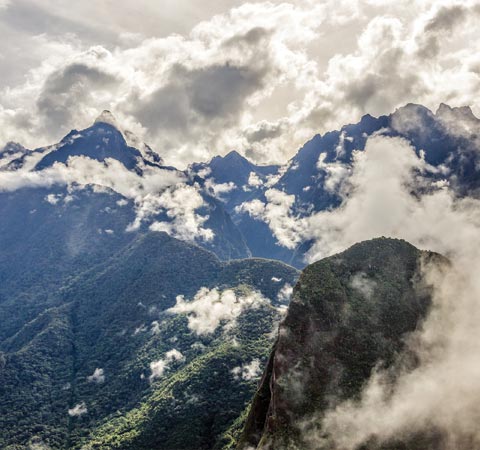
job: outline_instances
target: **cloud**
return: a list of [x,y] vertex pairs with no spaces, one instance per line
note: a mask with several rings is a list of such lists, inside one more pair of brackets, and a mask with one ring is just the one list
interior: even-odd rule
[[223,196],[236,189],[238,187],[232,182],[217,184],[213,178],[207,178],[205,181],[205,188],[209,194],[218,199],[223,201],[224,197]]
[[358,272],[351,277],[350,284],[352,288],[353,288],[363,295],[366,299],[370,299],[375,289],[376,285],[375,281],[368,278],[366,274],[362,272]]
[[[79,120],[82,106],[86,103],[93,103],[96,96],[100,95],[100,91],[106,90],[113,91],[113,87],[118,81],[116,77],[100,67],[87,64],[83,62],[69,64],[57,72],[52,73],[46,80],[39,95],[36,107],[49,135],[60,128],[65,128]],[[103,58],[108,57],[108,53],[102,48],[95,52],[97,58]]]
[[263,221],[268,224],[279,244],[287,248],[292,249],[296,247],[302,240],[303,232],[302,234],[303,220],[293,214],[293,208],[295,201],[295,196],[286,194],[286,193],[277,189],[272,188],[265,191],[265,203],[258,199],[243,203],[235,208],[236,213],[248,213],[252,218]]
[[[281,138],[288,129],[288,121],[265,120],[257,121],[252,115],[252,108],[270,97],[275,89],[291,80],[300,79],[299,73],[309,69],[302,47],[318,35],[317,28],[328,16],[324,8],[303,8],[299,4],[258,2],[246,4],[197,24],[188,34],[135,40],[133,47],[121,44],[114,48],[104,41],[112,38],[111,30],[104,36],[98,35],[97,45],[90,45],[90,27],[74,37],[46,32],[37,47],[50,49],[49,58],[24,62],[32,67],[27,73],[28,82],[18,80],[14,86],[4,89],[0,111],[1,139],[20,139],[28,145],[39,146],[89,122],[101,110],[108,108],[114,111],[123,125],[147,137],[171,164],[184,165],[194,159],[208,159],[213,152],[225,153],[237,144],[246,151],[252,143],[260,155],[268,159],[268,155],[260,150],[262,145]],[[48,5],[25,5],[26,9],[57,24],[67,20],[60,7],[53,15]],[[12,12],[10,20],[20,17]],[[74,27],[78,20],[72,20]]]
[[176,361],[179,362],[183,362],[185,359],[184,355],[179,351],[175,349],[173,349],[167,352],[166,351],[164,358],[162,359],[151,362],[150,365],[151,374],[149,378],[150,382],[158,378],[161,378],[166,370],[169,368],[170,364]]
[[175,306],[166,311],[171,314],[183,314],[187,315],[188,321],[188,326],[191,331],[200,336],[214,333],[219,326],[223,324],[228,329],[235,326],[237,318],[241,315],[243,311],[249,308],[257,308],[268,303],[268,300],[263,297],[260,293],[253,291],[249,294],[245,296],[237,294],[231,290],[220,291],[216,288],[211,290],[204,287],[197,292],[192,300],[188,301],[182,296],[177,296]]
[[[163,231],[175,237],[185,240],[201,239],[207,241],[214,238],[212,230],[202,227],[208,219],[208,214],[198,212],[199,209],[208,209],[199,191],[199,187],[186,184],[188,180],[185,174],[178,171],[146,166],[141,175],[127,169],[116,159],[107,159],[104,163],[81,156],[70,157],[66,164],[57,163],[40,171],[29,170],[28,167],[34,166],[39,157],[35,156],[34,164],[27,162],[26,168],[13,171],[0,171],[0,191],[12,191],[27,187],[76,186],[76,190],[86,185],[94,185],[97,190],[105,188],[110,189],[125,197],[119,206],[125,205],[126,198],[132,200],[136,211],[136,217],[133,223],[129,225],[128,231],[136,230],[145,222],[151,222],[153,217],[164,212],[166,219],[151,223],[150,228],[154,231]],[[62,200],[58,195],[50,194],[44,199],[53,205]],[[68,203],[71,198],[67,196],[63,201]]]
[[[478,329],[480,288],[478,277],[480,258],[475,242],[480,234],[480,200],[473,198],[460,198],[445,184],[431,183],[423,176],[431,169],[407,142],[401,139],[378,135],[368,139],[365,151],[356,153],[344,201],[339,208],[314,214],[302,224],[306,238],[316,240],[309,255],[311,261],[336,253],[359,241],[381,236],[404,238],[420,248],[439,252],[449,257],[453,267],[448,270],[425,266],[425,275],[434,288],[433,309],[420,329],[407,339],[408,351],[414,354],[419,364],[414,370],[398,364],[395,372],[375,370],[359,398],[338,404],[321,416],[299,424],[308,448],[328,447],[333,449],[354,450],[373,441],[380,445],[391,443],[396,439],[408,440],[417,434],[435,432],[442,440],[435,448],[446,450],[479,446],[480,442],[477,424],[480,413],[480,392],[478,388],[480,340]],[[367,298],[375,287],[363,273],[352,275],[351,285]]]
[[99,384],[101,384],[105,382],[105,378],[104,369],[102,368],[96,368],[93,374],[87,377],[88,382]]
[[280,303],[288,304],[290,300],[291,296],[293,292],[293,288],[291,284],[287,283],[285,283],[278,293],[277,298]]
[[230,371],[233,375],[235,380],[244,379],[242,380],[249,381],[259,379],[261,375],[263,370],[261,366],[261,363],[259,359],[253,359],[250,363],[235,367]]
[[[324,152],[320,154],[317,164],[317,168],[323,171],[325,175],[324,185],[326,190],[331,193],[337,193],[341,192],[343,187],[342,185],[345,180],[348,179],[351,171],[350,165],[339,162],[324,162],[328,154]],[[343,142],[345,138],[344,132],[340,137],[340,143],[339,145],[340,149],[336,149],[338,154],[343,152]]]
[[59,201],[60,200],[58,196],[54,194],[49,194],[45,197],[45,201],[51,204],[52,205],[56,205]]
[[77,404],[72,408],[68,410],[68,415],[72,417],[78,417],[87,413],[88,411],[86,404],[83,402],[81,402]]
[[[196,188],[185,184],[181,184],[167,189],[160,196],[149,196],[143,203],[141,210],[142,218],[146,214],[150,214],[165,211],[171,222],[155,222],[150,225],[151,231],[163,231],[180,239],[189,240],[200,239],[206,241],[210,241],[214,238],[214,234],[212,230],[208,228],[203,228],[204,223],[208,220],[209,215],[201,215],[195,212],[200,208],[205,206],[204,200]],[[140,216],[138,214],[136,224]]]
[[[79,13],[73,17],[70,10],[56,4],[54,10],[49,0],[34,4],[28,1],[2,10],[13,26],[1,28],[5,42],[14,41],[29,51],[14,52],[6,46],[3,52],[10,63],[5,64],[5,86],[0,85],[0,142],[14,140],[35,147],[57,140],[71,129],[87,125],[103,108],[113,110],[124,127],[133,131],[152,144],[168,163],[183,167],[194,160],[207,160],[215,154],[224,154],[235,148],[260,162],[282,162],[315,133],[327,131],[356,120],[365,113],[385,114],[408,102],[422,103],[431,108],[445,101],[457,105],[468,104],[478,109],[478,30],[475,24],[479,11],[478,1],[374,1],[370,0],[313,2],[296,0],[246,3],[225,0],[201,9],[183,1],[183,8],[195,11],[198,23],[191,17],[182,17],[189,29],[177,24],[183,33],[159,36],[153,30],[145,36],[136,23],[117,11],[129,11],[130,19],[142,14],[124,2],[114,8],[104,5],[97,7],[92,17],[90,6],[71,7]],[[142,19],[138,23],[148,24],[161,13],[145,5]],[[94,27],[95,19],[109,16],[108,26]],[[169,16],[178,14],[182,6],[175,6]],[[25,24],[24,16],[37,19]],[[209,17],[207,11],[222,13]]]
[[[421,247],[448,254],[455,252],[454,239],[446,240],[444,235],[448,233],[448,221],[461,226],[462,215],[475,206],[474,199],[458,199],[446,184],[431,183],[420,175],[424,172],[435,169],[427,165],[421,156],[417,156],[414,149],[403,139],[376,136],[369,139],[364,152],[357,152],[354,156],[354,165],[352,175],[349,180],[351,186],[341,206],[334,210],[317,213],[308,218],[306,237],[314,239],[315,243],[308,255],[310,262],[345,248],[356,242],[383,235],[391,237],[403,238]],[[427,193],[422,195],[418,193],[419,188],[428,187]]]

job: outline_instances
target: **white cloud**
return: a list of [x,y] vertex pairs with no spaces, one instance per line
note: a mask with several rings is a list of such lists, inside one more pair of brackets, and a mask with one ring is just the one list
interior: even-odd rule
[[105,382],[105,378],[104,369],[102,368],[96,368],[93,373],[93,374],[87,377],[88,382],[99,384],[101,384]]
[[76,404],[74,407],[68,410],[68,415],[72,417],[77,417],[86,414],[88,411],[86,404],[83,402]]
[[[473,245],[480,234],[480,200],[472,198],[458,198],[446,184],[434,183],[422,193],[417,188],[429,186],[422,174],[431,169],[405,140],[378,135],[368,140],[365,152],[355,154],[348,191],[340,208],[319,213],[307,218],[306,237],[316,240],[309,256],[312,261],[343,250],[356,242],[380,236],[403,238],[420,248],[436,251],[448,256],[454,265],[452,269],[441,273],[435,268],[425,267],[426,278],[434,285],[433,307],[422,327],[407,343],[418,359],[419,366],[411,371],[401,366],[392,380],[392,372],[376,371],[365,388],[360,399],[342,403],[322,417],[299,424],[304,431],[304,437],[313,449],[321,444],[333,449],[354,450],[374,436],[381,444],[397,437],[404,437],[434,429],[441,433],[447,450],[480,445],[477,421],[479,415],[480,393],[478,386],[480,367],[478,363],[480,337],[478,333],[480,286],[478,275],[480,260],[477,246]],[[364,274],[353,275],[351,286],[368,297],[376,287]],[[307,426],[311,423],[323,425],[320,435]]]
[[45,201],[51,204],[51,205],[55,205],[59,202],[60,198],[57,195],[53,194],[49,194],[45,197]]
[[[341,192],[343,182],[348,179],[351,172],[351,167],[347,164],[342,163],[338,162],[325,162],[325,158],[327,157],[327,153],[321,153],[318,160],[317,164],[317,168],[324,171],[326,174],[324,185],[326,190],[331,193],[337,193]],[[342,137],[340,137],[340,141],[342,141]],[[342,132],[342,136],[344,136]]]
[[173,349],[167,352],[166,351],[164,358],[150,363],[151,374],[148,380],[152,381],[157,378],[161,378],[166,370],[168,369],[170,364],[175,361],[179,362],[183,362],[185,359],[184,355],[180,351]]
[[155,335],[160,334],[161,331],[160,324],[158,321],[153,321],[151,324],[151,334]]
[[262,371],[261,363],[259,359],[253,359],[250,363],[241,365],[243,366],[238,366],[232,369],[231,372],[236,380],[242,379],[246,381],[254,380],[260,378]]
[[232,182],[217,184],[213,178],[208,178],[205,182],[205,187],[208,193],[214,197],[220,200],[224,200],[224,195],[229,193],[238,187]]
[[254,291],[245,296],[236,294],[231,290],[226,290],[222,292],[215,288],[211,290],[204,287],[197,292],[192,300],[188,301],[182,296],[177,296],[175,306],[166,311],[172,314],[186,314],[188,318],[188,328],[198,335],[207,335],[213,333],[222,323],[228,328],[233,327],[241,313],[248,308],[256,308],[269,302],[259,293]]
[[295,201],[295,196],[286,194],[285,192],[272,188],[265,191],[266,202],[256,199],[243,203],[236,208],[236,212],[245,212],[255,219],[263,221],[268,224],[279,244],[289,249],[293,249],[302,241],[304,220],[293,215],[293,208]]
[[[151,221],[152,216],[164,212],[169,221],[151,223],[151,229],[155,231],[164,231],[173,236],[186,240],[202,239],[208,241],[214,238],[213,231],[203,226],[209,216],[200,214],[196,210],[206,206],[197,186],[186,185],[187,178],[182,172],[154,167],[144,167],[142,176],[127,169],[116,159],[107,159],[104,163],[82,156],[69,157],[66,164],[57,163],[40,171],[33,171],[27,168],[14,171],[0,171],[0,191],[11,191],[25,187],[51,187],[57,185],[70,187],[74,184],[85,185],[93,185],[97,191],[112,189],[126,198],[117,203],[123,207],[128,198],[134,202],[137,215],[134,221],[127,230],[137,230],[144,221]],[[52,204],[57,204],[61,197],[50,193],[45,200]],[[72,200],[70,195],[63,199],[66,203]]]
[[290,300],[293,293],[293,288],[291,284],[287,283],[286,282],[279,292],[277,298],[279,302],[284,303],[288,303]]
[[[408,1],[392,2],[366,0],[313,2],[292,0],[288,2],[220,2],[218,11],[223,13],[202,22],[183,35],[143,38],[125,29],[125,41],[119,43],[115,20],[123,23],[122,18],[112,10],[110,28],[92,38],[78,29],[76,36],[51,33],[46,29],[27,40],[20,30],[8,30],[36,56],[6,55],[27,75],[23,80],[9,73],[10,87],[3,87],[0,111],[0,141],[19,140],[31,147],[58,139],[70,129],[87,125],[103,108],[113,109],[122,125],[146,138],[172,164],[182,165],[236,148],[259,160],[283,161],[317,131],[322,132],[356,120],[364,113],[385,114],[410,100],[433,108],[446,99],[455,105],[469,104],[478,109],[478,28],[474,26],[479,10],[477,1]],[[81,7],[76,23],[91,22],[91,16],[82,17],[89,9]],[[57,5],[55,18],[61,22],[64,18]],[[207,12],[196,9],[197,17],[207,18]],[[21,14],[12,3],[9,14]],[[109,8],[103,7],[99,14],[106,14]],[[112,38],[118,43],[117,47],[110,45]]]
[[149,214],[165,211],[171,222],[155,222],[149,227],[153,231],[163,231],[180,239],[187,240],[201,239],[205,241],[210,241],[214,238],[214,234],[212,230],[208,228],[203,228],[203,224],[208,220],[209,215],[201,215],[196,212],[199,208],[206,206],[202,197],[196,188],[185,184],[180,184],[165,190],[160,196],[148,196],[144,201],[140,211],[142,216],[138,215],[134,228],[138,222],[139,217]]
[[350,284],[353,288],[359,292],[367,299],[371,298],[376,287],[376,283],[373,279],[368,278],[366,274],[362,272],[358,272],[351,277]]
[[259,176],[254,172],[250,172],[249,178],[248,181],[248,186],[250,186],[256,188],[262,186],[263,182]]

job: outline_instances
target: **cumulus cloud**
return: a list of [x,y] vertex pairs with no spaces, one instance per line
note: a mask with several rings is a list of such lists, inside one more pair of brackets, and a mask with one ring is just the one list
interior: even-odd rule
[[200,336],[214,333],[217,328],[222,324],[228,329],[235,326],[236,321],[243,311],[249,308],[257,308],[268,303],[268,300],[263,297],[259,292],[253,291],[247,295],[237,295],[234,291],[230,290],[220,291],[216,288],[210,290],[204,287],[197,292],[192,300],[188,301],[182,296],[177,296],[175,306],[167,310],[168,313],[175,314],[183,314],[187,315],[188,321],[188,326],[190,330]]
[[86,404],[83,402],[81,402],[77,404],[72,408],[68,410],[68,415],[72,417],[78,417],[87,413],[88,411]]
[[[77,34],[73,37],[65,32],[38,31],[28,40],[22,34],[31,31],[15,29],[15,41],[36,48],[39,58],[13,55],[26,79],[8,77],[12,85],[0,87],[0,141],[19,140],[29,146],[38,146],[59,138],[71,129],[85,126],[104,108],[113,110],[124,127],[138,133],[172,164],[184,166],[193,160],[208,160],[212,155],[236,148],[258,161],[282,162],[315,132],[328,130],[358,119],[363,113],[384,114],[409,101],[425,104],[431,108],[444,101],[478,107],[478,30],[474,25],[479,13],[478,1],[427,1],[403,2],[362,0],[313,2],[305,1],[243,3],[227,0],[218,3],[221,13],[208,19],[207,10],[196,10],[197,17],[204,19],[183,34],[146,37],[127,31],[120,41],[116,21],[124,20],[112,12],[111,29],[96,33],[92,43],[92,28],[75,28],[78,23],[87,24],[87,7],[75,7],[81,11],[72,25]],[[23,5],[24,11],[43,16],[50,12],[49,0],[42,0],[45,4],[36,9],[32,4]],[[6,19],[19,20],[18,5],[10,5]],[[64,9],[56,5],[56,14],[43,24],[67,19],[58,13]],[[141,23],[148,23],[157,12],[151,12]],[[106,14],[106,7],[95,14]],[[130,8],[123,2],[121,8]]]
[[173,349],[165,353],[164,358],[151,362],[150,365],[151,374],[148,380],[152,381],[163,376],[165,371],[169,368],[170,364],[174,362],[181,362],[185,360],[184,356],[179,350]]
[[[330,163],[325,161],[327,154],[322,152],[317,163],[317,168],[321,170],[325,173],[325,177],[324,186],[327,191],[331,193],[339,193],[342,189],[342,183],[349,178],[351,170],[350,165],[336,161]],[[343,151],[343,141],[345,137],[343,132],[340,137],[340,151],[337,147],[337,154],[342,153]]]
[[204,201],[197,188],[185,184],[181,184],[169,188],[159,195],[147,195],[143,200],[135,221],[130,228],[132,230],[138,228],[142,220],[147,217],[164,211],[171,221],[154,222],[150,226],[151,231],[163,231],[180,239],[189,240],[200,239],[206,241],[210,241],[214,238],[214,234],[212,230],[208,228],[203,228],[204,223],[208,220],[209,216],[205,214],[198,214],[197,210],[205,206]]
[[105,378],[104,369],[102,368],[96,368],[93,373],[93,374],[87,377],[88,382],[99,384],[101,384],[105,382]]
[[[439,212],[462,210],[465,206],[464,202],[456,199],[453,193],[444,184],[424,195],[411,195],[415,190],[426,182],[420,173],[432,170],[407,142],[401,139],[382,136],[374,136],[368,140],[365,151],[355,153],[353,172],[349,180],[350,189],[340,207],[332,211],[324,211],[308,217],[307,236],[316,240],[307,257],[312,261],[346,248],[356,242],[383,235],[404,238],[421,247],[449,253],[453,249],[445,248],[442,234],[444,221],[440,219]],[[439,220],[435,223],[432,218]]]
[[217,184],[213,178],[207,178],[205,182],[205,188],[209,194],[216,198],[220,200],[224,200],[224,196],[238,187],[232,182],[225,183],[221,183]]

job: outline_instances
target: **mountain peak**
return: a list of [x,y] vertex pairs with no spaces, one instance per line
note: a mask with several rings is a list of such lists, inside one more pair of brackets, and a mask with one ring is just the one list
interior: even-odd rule
[[97,118],[94,123],[95,124],[103,123],[106,124],[110,125],[118,129],[119,129],[119,126],[117,121],[115,117],[112,113],[112,112],[108,110],[104,110]]
[[223,157],[223,159],[228,160],[248,160],[237,151],[235,150],[233,150],[231,151]]

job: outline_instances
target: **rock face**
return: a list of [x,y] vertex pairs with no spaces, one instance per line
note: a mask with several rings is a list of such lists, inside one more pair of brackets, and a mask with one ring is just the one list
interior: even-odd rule
[[[428,312],[431,301],[431,289],[422,278],[422,264],[447,263],[439,254],[421,251],[404,241],[380,238],[355,245],[343,253],[322,260],[307,267],[303,272],[295,289],[288,313],[279,330],[279,335],[253,403],[240,443],[239,448],[276,449],[304,448],[299,424],[313,416],[321,418],[322,412],[344,400],[356,397],[376,366],[391,367],[397,356],[405,347],[405,336],[416,329]],[[416,361],[412,358],[407,363],[414,365]]]

